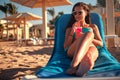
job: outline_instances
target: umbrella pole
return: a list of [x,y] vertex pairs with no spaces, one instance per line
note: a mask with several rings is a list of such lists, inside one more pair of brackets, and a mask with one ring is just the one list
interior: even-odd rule
[[27,39],[26,36],[27,36],[26,33],[26,21],[24,17],[23,21],[24,25],[23,34],[23,39]]
[[106,5],[107,19],[107,35],[112,35],[110,34],[114,35],[115,33],[115,27],[114,14],[114,0],[106,0]]
[[14,31],[14,40],[15,38],[15,25],[13,25]]
[[43,3],[42,8],[43,21],[43,31],[44,29],[43,33],[43,37],[46,41],[47,37],[47,15],[46,6],[46,2],[45,1],[47,0],[42,0]]
[[[106,14],[107,18],[107,35],[117,36],[115,34],[115,26],[114,13],[114,0],[106,0],[106,8],[107,16]],[[114,47],[115,43],[110,43],[115,41],[114,40],[113,38],[109,39],[108,40],[108,47]]]
[[20,27],[19,29],[20,25],[17,25],[17,45],[21,44],[20,43]]
[[7,25],[7,37],[6,35],[7,39],[8,40],[9,40],[9,36],[8,25],[8,16],[6,12]]
[[25,17],[24,20],[24,36],[25,34],[24,39],[29,39],[29,32],[28,28]]

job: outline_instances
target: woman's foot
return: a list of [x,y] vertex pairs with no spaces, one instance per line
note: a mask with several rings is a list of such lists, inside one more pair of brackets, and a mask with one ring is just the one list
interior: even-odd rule
[[79,77],[82,77],[86,75],[86,73],[83,74],[75,72],[77,73],[75,75]]
[[71,67],[73,68],[69,68],[66,72],[67,74],[72,75],[76,75],[77,67]]

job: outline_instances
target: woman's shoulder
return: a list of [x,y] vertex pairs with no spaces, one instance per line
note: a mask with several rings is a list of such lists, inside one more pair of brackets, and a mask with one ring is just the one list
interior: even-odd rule
[[89,28],[90,27],[93,29],[97,28],[97,25],[95,24],[89,24]]

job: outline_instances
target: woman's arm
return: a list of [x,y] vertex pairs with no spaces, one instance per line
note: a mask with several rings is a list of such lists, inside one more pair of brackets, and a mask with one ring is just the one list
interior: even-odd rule
[[92,42],[95,46],[101,46],[102,48],[103,44],[102,39],[99,32],[98,27],[94,24],[93,23],[92,28],[94,33],[94,37],[95,37]]
[[65,36],[64,46],[64,50],[67,46],[68,48],[71,44],[72,43],[74,30],[71,28],[67,28]]

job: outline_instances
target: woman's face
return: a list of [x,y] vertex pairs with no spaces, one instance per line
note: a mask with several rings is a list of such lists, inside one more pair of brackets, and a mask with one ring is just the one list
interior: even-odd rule
[[71,13],[73,14],[76,21],[85,21],[86,14],[87,14],[85,10],[81,7],[77,6],[78,7],[75,7],[73,12]]

